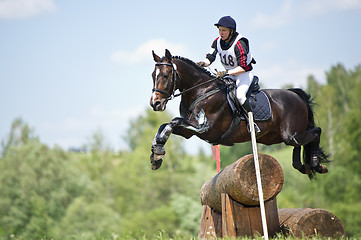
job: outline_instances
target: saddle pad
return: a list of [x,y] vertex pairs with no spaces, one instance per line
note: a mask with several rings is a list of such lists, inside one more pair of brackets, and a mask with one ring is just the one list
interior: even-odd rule
[[[267,96],[263,91],[259,91],[255,96],[256,101],[256,105],[253,110],[254,120],[257,121],[266,121],[270,119],[272,115],[270,104],[269,100]],[[241,119],[244,120],[245,120],[244,116],[242,114]]]

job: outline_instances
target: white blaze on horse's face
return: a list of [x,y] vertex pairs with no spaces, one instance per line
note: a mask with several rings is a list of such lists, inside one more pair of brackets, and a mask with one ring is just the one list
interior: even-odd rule
[[155,90],[152,94],[151,101],[151,105],[154,106],[155,104],[156,98],[157,97],[156,94]]
[[160,69],[158,68],[157,67],[155,75],[155,79],[158,79],[158,77],[160,73]]
[[166,106],[170,93],[168,93],[169,86],[169,80],[171,76],[171,71],[168,72],[167,70],[163,69],[163,73],[160,67],[156,67],[152,75],[153,79],[153,90],[152,95],[150,100],[150,104],[154,111],[164,111],[166,108]]
[[[156,91],[153,91],[151,99],[151,106],[154,106],[156,103],[157,96]],[[155,72],[155,80],[157,80],[160,73],[160,69],[158,67]]]

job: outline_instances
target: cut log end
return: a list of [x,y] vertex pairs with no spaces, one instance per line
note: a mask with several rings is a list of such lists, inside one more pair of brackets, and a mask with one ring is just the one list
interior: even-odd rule
[[322,209],[298,208],[293,209],[281,209],[278,211],[281,228],[284,233],[298,238],[306,237],[319,236],[326,237],[339,238],[345,235],[344,228],[340,220],[332,213],[326,210]]
[[[283,186],[284,178],[282,169],[280,165],[277,160],[270,156],[265,154],[259,154],[259,160],[261,175],[262,186],[264,199],[268,200],[275,197],[281,190]],[[257,183],[253,154],[244,157],[244,164],[239,168],[240,180],[240,185],[247,198],[249,198],[249,202],[244,202],[244,204],[255,205],[259,205],[259,197]]]

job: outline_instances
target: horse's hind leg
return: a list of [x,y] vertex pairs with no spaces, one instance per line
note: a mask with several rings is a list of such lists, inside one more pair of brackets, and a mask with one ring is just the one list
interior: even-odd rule
[[311,173],[311,169],[309,164],[302,164],[301,159],[301,146],[295,146],[293,150],[293,167],[299,171],[304,174],[309,174]]
[[310,165],[311,169],[319,173],[326,173],[328,172],[327,167],[321,164],[321,159],[327,159],[327,157],[319,146],[320,142],[321,128],[317,127],[306,131],[308,132],[298,141],[294,138],[294,140],[298,145],[302,145],[304,148],[304,159],[305,165]]
[[[319,148],[320,140],[321,128],[317,127],[306,131],[303,135],[299,135],[295,132],[294,134],[289,134],[287,139],[285,142],[286,144],[294,146],[293,155],[293,167],[298,170],[302,173],[307,174],[312,178],[313,173],[311,172],[315,171],[319,173],[326,173],[328,168],[320,163],[320,156],[323,156],[323,158],[327,158],[320,147]],[[305,147],[304,148],[304,164],[301,163],[301,146]]]
[[316,135],[314,139],[310,142],[305,144],[304,146],[305,156],[304,155],[305,161],[306,161],[310,162],[311,168],[315,171],[321,174],[326,172],[327,174],[328,170],[326,166],[321,164],[322,161],[328,162],[327,157],[328,159],[328,157],[320,146],[320,142],[321,128],[315,128],[316,130]]
[[320,136],[321,130],[319,127],[317,127],[310,130],[305,130],[307,131],[302,134],[297,133],[299,132],[295,132],[292,134],[288,132],[287,131],[284,137],[285,138],[284,142],[288,145],[296,146],[300,146],[313,142]]

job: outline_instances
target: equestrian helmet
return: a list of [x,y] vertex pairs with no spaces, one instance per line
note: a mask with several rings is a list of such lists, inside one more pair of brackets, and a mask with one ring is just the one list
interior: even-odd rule
[[233,30],[236,31],[236,23],[234,19],[232,17],[228,16],[225,16],[221,18],[218,22],[218,23],[213,24],[218,27],[220,26],[228,28]]

